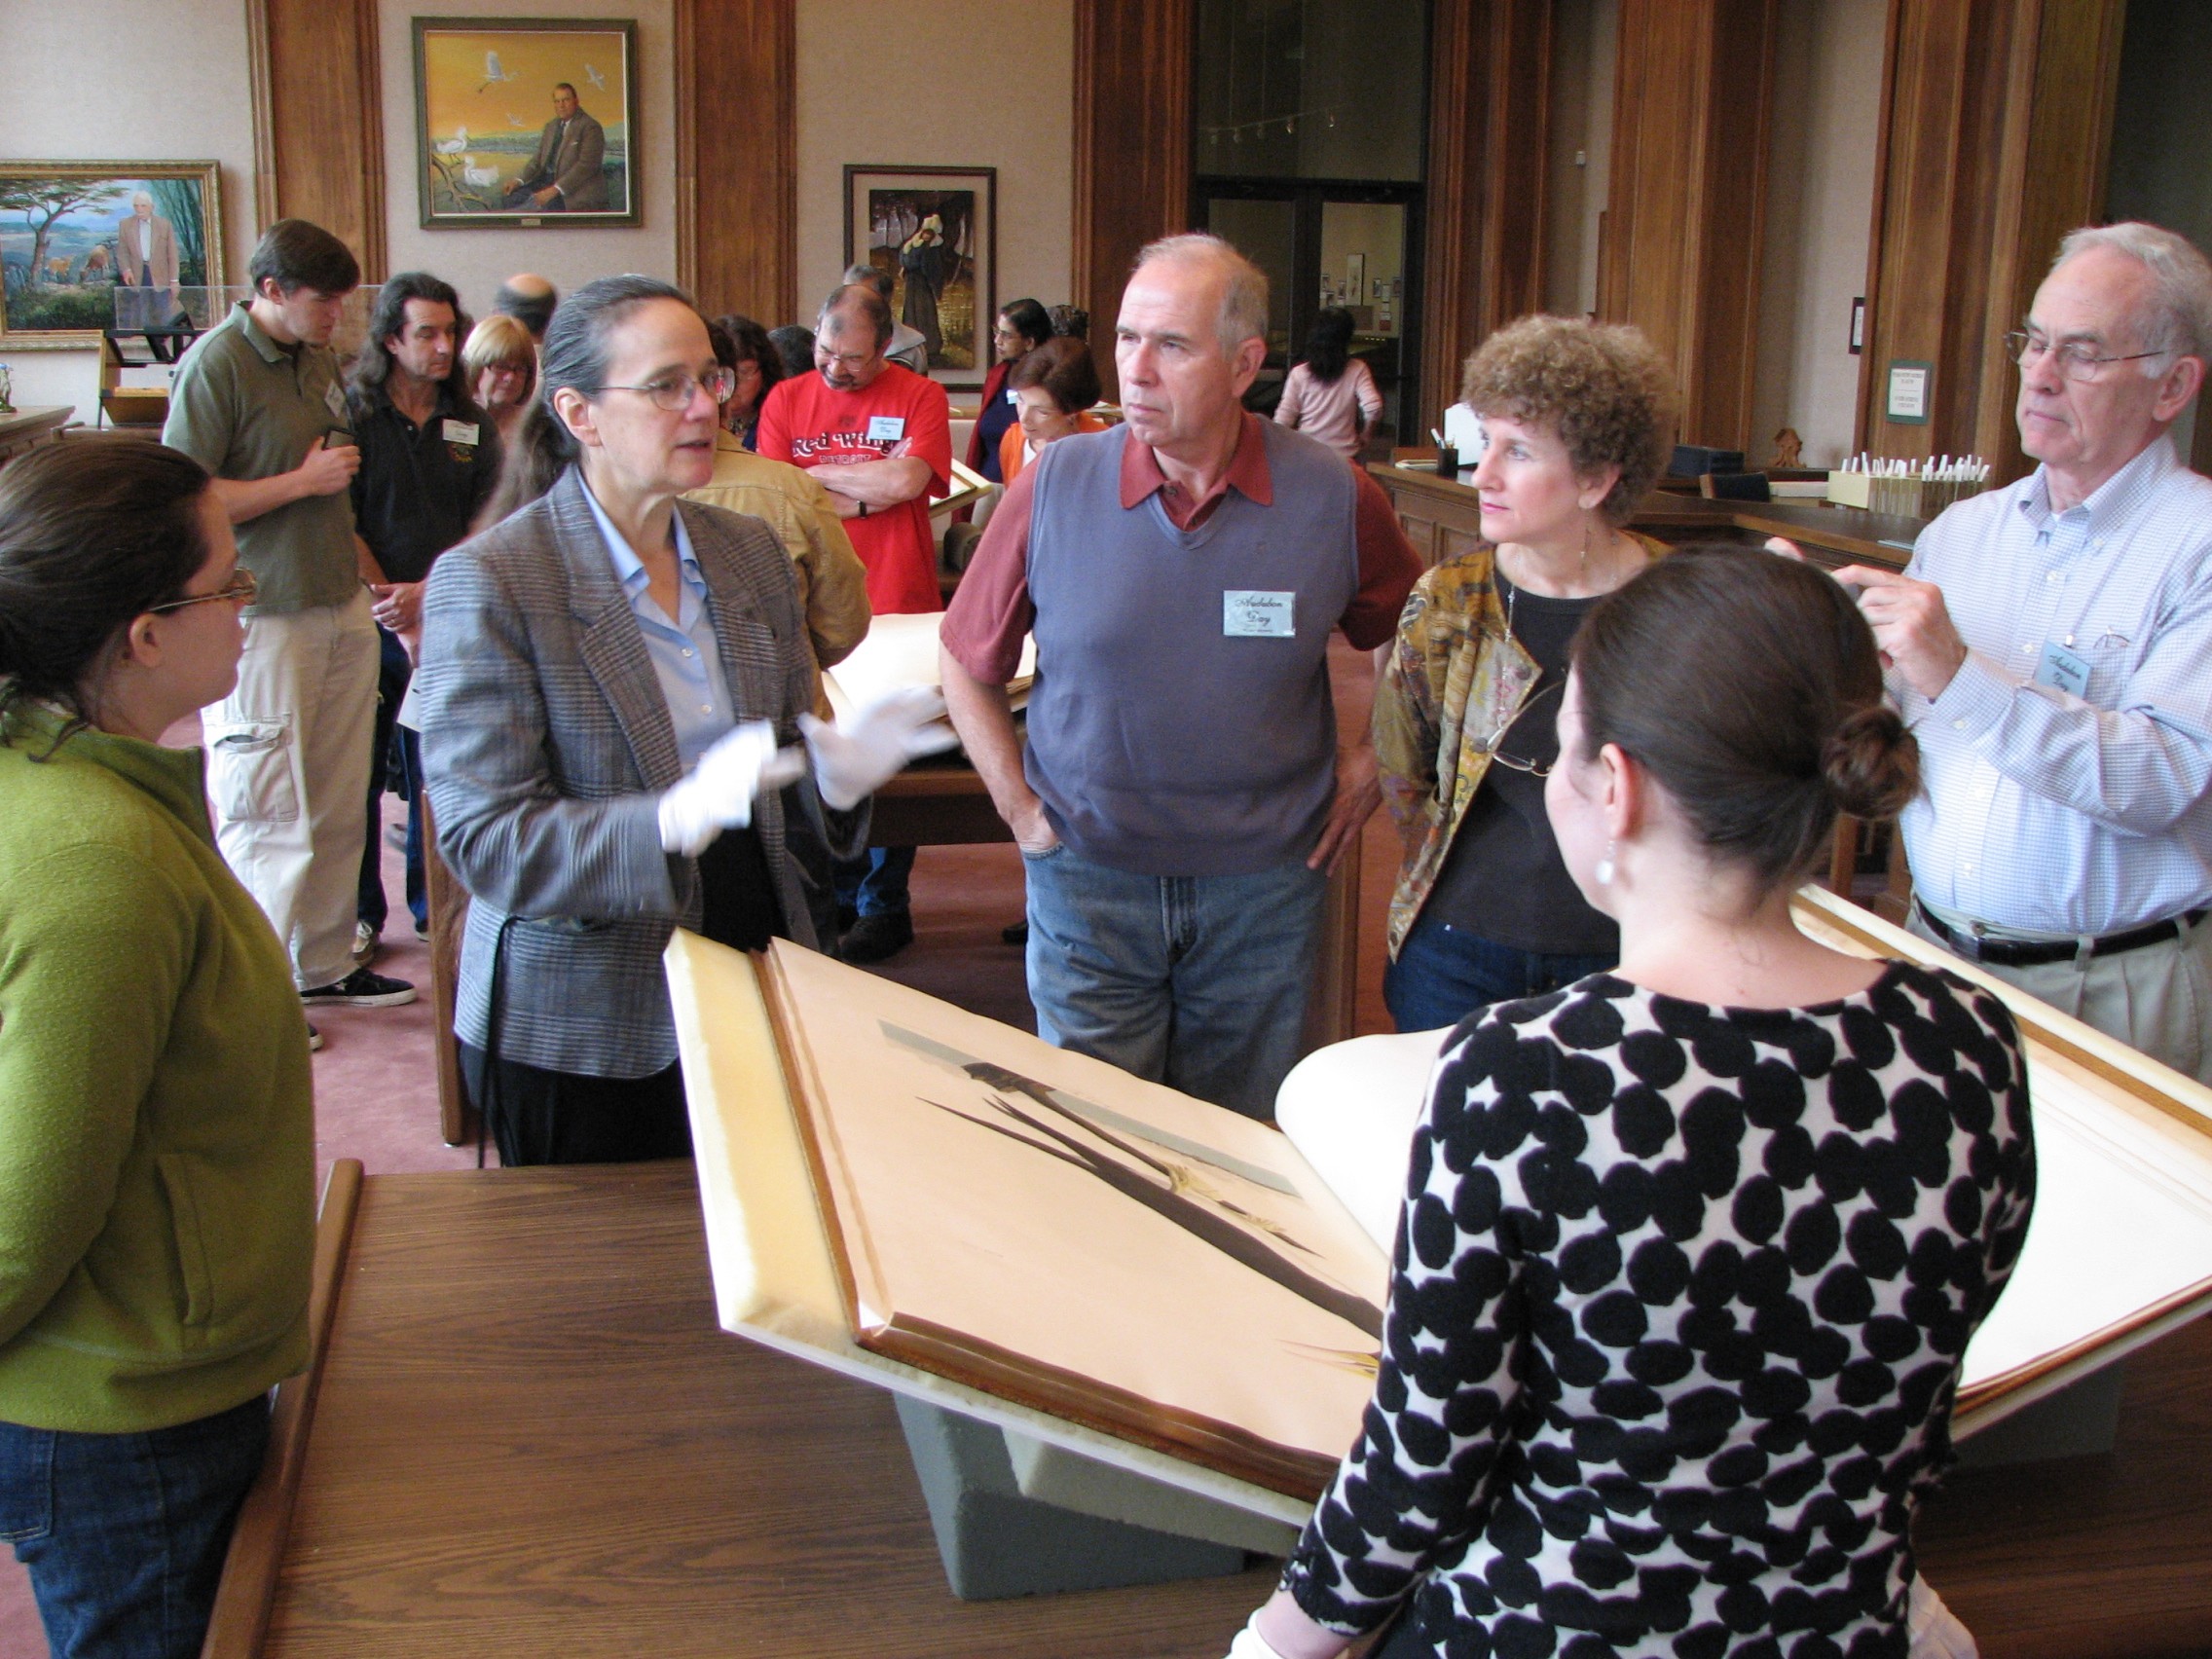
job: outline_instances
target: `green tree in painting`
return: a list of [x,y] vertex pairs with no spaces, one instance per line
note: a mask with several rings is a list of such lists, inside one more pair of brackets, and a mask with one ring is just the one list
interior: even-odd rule
[[53,224],[64,215],[78,208],[97,208],[110,205],[124,195],[124,185],[108,180],[60,177],[0,177],[0,212],[20,211],[34,238],[28,279],[34,287],[47,281],[47,251]]

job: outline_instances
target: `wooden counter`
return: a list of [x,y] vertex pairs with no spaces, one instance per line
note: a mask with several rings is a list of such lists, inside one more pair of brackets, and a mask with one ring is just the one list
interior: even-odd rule
[[[1817,562],[1832,567],[1864,562],[1901,570],[1925,521],[1803,500],[1765,502],[1712,500],[1655,489],[1631,521],[1632,527],[1671,543],[1726,539],[1755,545],[1776,535],[1793,539]],[[1367,469],[1391,498],[1404,530],[1426,564],[1433,565],[1461,554],[1481,538],[1478,494],[1464,479],[1439,479],[1431,472],[1374,461]]]
[[[776,1655],[789,1659],[1215,1659],[1274,1582],[1272,1564],[1232,1579],[977,1604],[951,1599],[889,1396],[719,1331],[691,1166],[660,1164],[369,1177],[349,1241],[325,1239],[338,1290],[317,1392],[311,1392],[289,1523],[258,1488],[232,1557],[208,1659],[285,1655]],[[2212,1321],[2198,1321],[2129,1359],[2117,1447],[2110,1455],[1952,1474],[1921,1516],[1918,1553],[1929,1577],[1974,1631],[1986,1659],[2104,1659],[2200,1652],[2212,1612]],[[265,1643],[256,1614],[271,1587]]]

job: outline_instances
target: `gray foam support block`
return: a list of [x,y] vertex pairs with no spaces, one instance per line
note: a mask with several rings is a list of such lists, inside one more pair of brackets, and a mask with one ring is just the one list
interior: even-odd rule
[[995,1427],[898,1394],[894,1401],[928,1507],[947,1578],[954,1596],[971,1601],[1228,1575],[1245,1570],[1245,1551],[1068,1511],[1022,1495],[1001,1432]]

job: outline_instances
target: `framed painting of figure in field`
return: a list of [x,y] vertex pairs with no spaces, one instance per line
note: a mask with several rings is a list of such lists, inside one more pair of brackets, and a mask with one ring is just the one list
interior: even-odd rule
[[418,18],[413,20],[420,222],[424,228],[566,228],[640,224],[636,28],[635,20]]
[[989,336],[995,310],[995,168],[906,168],[850,165],[845,168],[846,262],[870,264],[894,277],[893,316],[923,335],[933,377],[950,386],[980,386],[990,364]]
[[211,325],[224,279],[218,166],[214,163],[92,162],[0,162],[0,342],[12,349],[85,349],[97,347],[102,329],[184,337]]

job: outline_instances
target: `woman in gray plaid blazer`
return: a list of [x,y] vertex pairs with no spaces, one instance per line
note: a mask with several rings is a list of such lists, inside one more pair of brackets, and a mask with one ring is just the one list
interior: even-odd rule
[[[800,727],[812,688],[808,638],[788,556],[759,521],[679,499],[707,480],[728,372],[716,363],[704,323],[679,289],[628,276],[589,283],[557,311],[545,341],[542,377],[494,509],[507,516],[440,559],[427,587],[418,696],[425,771],[442,855],[473,899],[461,957],[456,1026],[467,1080],[506,1162],[599,1161],[688,1154],[690,1137],[660,955],[676,925],[753,949],[773,934],[815,944],[800,870],[785,847],[789,819],[802,813],[842,857],[866,845],[866,794],[903,760],[906,716],[870,732]],[[812,776],[793,744],[804,732],[813,755]]]

